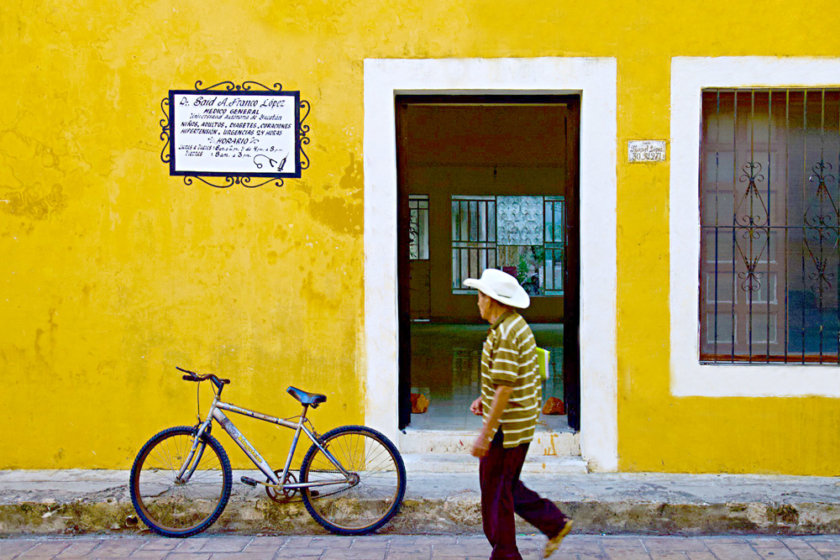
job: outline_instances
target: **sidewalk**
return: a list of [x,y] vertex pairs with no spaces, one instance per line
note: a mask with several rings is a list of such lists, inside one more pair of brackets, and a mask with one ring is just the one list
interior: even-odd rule
[[[840,534],[840,478],[734,475],[600,474],[539,475],[527,473],[522,480],[530,487],[559,504],[575,521],[576,533],[700,534]],[[133,533],[139,531],[127,488],[128,471],[61,470],[57,471],[0,471],[0,534],[51,534],[97,532]],[[481,533],[477,474],[445,474],[409,473],[407,493],[401,513],[381,531],[390,534],[458,534]],[[300,502],[280,505],[268,500],[261,488],[251,488],[238,482],[242,472],[236,471],[230,504],[210,532],[232,532],[244,534],[326,534],[308,515]],[[518,529],[527,532],[533,530],[524,523]]]
[[[71,537],[14,537],[0,540],[0,560],[33,558],[58,559],[138,558],[170,560],[487,560],[491,550],[483,535],[445,535],[425,536],[403,535],[372,535],[360,537],[319,536],[261,537],[230,535],[181,539],[167,539],[155,536],[135,536],[88,535]],[[581,535],[572,533],[550,559],[605,560],[813,560],[836,559],[840,553],[840,536],[808,537],[699,537],[609,536]],[[545,537],[519,534],[516,541],[524,560],[541,560]]]

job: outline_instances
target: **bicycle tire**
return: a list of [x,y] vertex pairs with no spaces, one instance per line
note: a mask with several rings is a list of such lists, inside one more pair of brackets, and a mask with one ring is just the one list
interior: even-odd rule
[[179,426],[166,429],[153,436],[140,450],[133,464],[130,479],[130,492],[132,503],[139,517],[155,533],[168,537],[188,537],[204,531],[217,520],[225,508],[231,493],[232,473],[228,457],[218,440],[208,434],[202,436],[196,467],[187,484],[175,482],[175,478],[185,459],[195,438],[196,427]]
[[[350,483],[302,489],[303,503],[313,519],[330,532],[341,535],[361,535],[376,531],[397,514],[404,498],[406,486],[406,472],[402,458],[393,443],[381,433],[363,426],[342,426],[323,434],[319,441],[341,464],[345,470],[359,476],[355,484]],[[300,482],[338,481],[346,479],[319,448],[313,444],[304,457],[300,472]]]

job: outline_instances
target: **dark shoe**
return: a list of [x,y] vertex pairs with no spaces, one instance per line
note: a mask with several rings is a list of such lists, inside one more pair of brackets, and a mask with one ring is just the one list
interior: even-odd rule
[[573,522],[571,519],[567,519],[564,525],[558,533],[558,534],[548,540],[545,547],[543,558],[547,558],[555,552],[560,545],[562,541],[570,532],[572,528]]

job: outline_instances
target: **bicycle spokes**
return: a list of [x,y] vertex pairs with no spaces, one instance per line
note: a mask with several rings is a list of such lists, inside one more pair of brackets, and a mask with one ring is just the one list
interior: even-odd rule
[[[318,522],[331,531],[344,534],[360,534],[372,531],[381,526],[396,513],[405,490],[405,471],[398,453],[391,443],[379,433],[364,427],[343,427],[330,432],[323,437],[322,444],[325,450],[314,446],[306,456],[301,471],[301,482],[318,485],[303,491],[304,502],[308,510]],[[341,465],[340,469],[335,466],[334,461]]]
[[[168,536],[186,536],[202,530],[214,521],[226,504],[229,496],[232,476],[227,458],[218,442],[208,438],[193,449],[193,428],[181,427],[166,430],[152,438],[141,451],[132,469],[131,492],[135,507],[145,523],[155,531]],[[179,478],[179,473],[184,471],[184,475]]]

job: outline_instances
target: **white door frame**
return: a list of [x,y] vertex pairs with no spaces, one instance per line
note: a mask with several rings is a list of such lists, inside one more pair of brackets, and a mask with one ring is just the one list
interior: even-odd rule
[[616,196],[617,70],[615,58],[524,58],[520,59],[366,59],[364,69],[364,212],[365,366],[365,423],[380,430],[393,441],[398,441],[398,382],[397,160],[396,145],[395,96],[399,94],[434,94],[581,95],[580,138],[580,319],[581,451],[592,470],[612,471],[618,468],[617,429],[616,283]]

